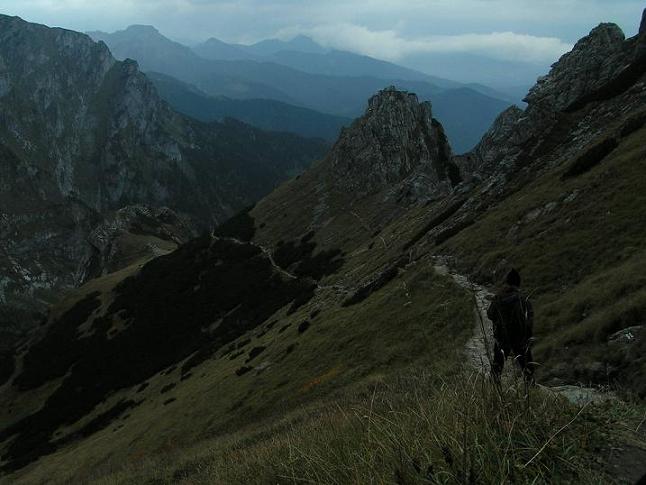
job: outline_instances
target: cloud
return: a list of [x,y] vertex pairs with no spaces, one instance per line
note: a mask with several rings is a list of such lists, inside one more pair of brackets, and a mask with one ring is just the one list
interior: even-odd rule
[[151,24],[170,37],[190,43],[196,43],[213,36],[226,41],[248,43],[275,36],[277,32],[283,37],[302,33],[330,46],[394,60],[410,55],[443,52],[467,52],[487,55],[496,59],[551,63],[573,43],[601,21],[618,22],[630,36],[637,30],[644,0],[355,0],[108,0],[0,0],[2,13],[20,15],[28,20],[79,30],[119,30],[131,24]]
[[430,53],[474,53],[501,60],[509,60],[536,63],[551,63],[571,49],[572,45],[555,37],[543,37],[511,32],[471,33],[452,35],[441,35],[412,38],[405,38],[394,30],[371,30],[366,27],[348,23],[315,26],[307,28],[295,27],[283,29],[278,33],[279,37],[288,38],[298,34],[308,35],[323,45],[334,48],[351,50],[367,55],[395,61],[411,55]]

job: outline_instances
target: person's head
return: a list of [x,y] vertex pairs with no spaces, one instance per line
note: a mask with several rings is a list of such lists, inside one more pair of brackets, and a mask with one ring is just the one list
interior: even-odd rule
[[521,277],[519,273],[516,269],[513,269],[507,274],[506,279],[506,283],[511,286],[516,287],[520,287],[521,285]]

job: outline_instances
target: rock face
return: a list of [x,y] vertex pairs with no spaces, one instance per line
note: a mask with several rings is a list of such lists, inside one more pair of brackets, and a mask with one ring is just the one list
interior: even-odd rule
[[522,122],[525,112],[516,106],[511,106],[499,115],[491,127],[483,137],[472,153],[456,157],[455,161],[464,177],[475,174],[479,178],[490,175],[494,169],[500,169],[502,160],[520,144],[527,139],[528,126]]
[[430,102],[420,103],[415,94],[399,91],[392,87],[380,92],[371,98],[365,115],[344,131],[329,156],[328,161],[339,185],[360,195],[373,193],[398,183],[405,182],[428,194],[432,192],[445,192],[460,181],[457,169],[451,161],[451,150],[441,125],[433,119]]
[[539,79],[537,83],[530,91],[525,100],[528,104],[528,111],[560,111],[564,110],[581,97],[597,89],[614,77],[622,67],[625,61],[624,52],[624,44],[625,36],[619,27],[614,24],[600,24],[585,37],[578,41],[573,50],[563,55],[559,61],[554,64],[549,74]]
[[642,34],[646,33],[646,9],[644,9],[642,16],[642,18],[639,30],[639,35],[644,35]]
[[[638,81],[645,69],[646,43],[643,36],[628,39],[616,24],[605,23],[598,26],[576,44],[572,51],[565,54],[553,65],[549,74],[539,79],[524,100],[529,104],[524,112],[513,108],[501,114],[493,126],[471,153],[456,160],[461,167],[468,167],[483,176],[499,173],[507,173],[528,158],[533,157],[538,149],[544,146],[554,126],[569,113],[593,103],[607,100],[630,90]],[[587,133],[582,133],[574,149],[580,149],[598,130],[595,126],[599,120],[590,120]],[[634,103],[641,102],[636,98]]]
[[0,305],[16,304],[35,308],[52,299],[60,288],[75,286],[84,281],[88,264],[97,250],[86,238],[99,224],[110,223],[112,212],[131,205],[165,206],[188,216],[205,228],[216,224],[269,192],[283,180],[326,152],[324,142],[258,130],[234,121],[204,124],[174,113],[158,96],[154,87],[132,61],[116,62],[105,44],[75,32],[28,23],[16,17],[0,16],[0,210],[2,250],[0,256]]

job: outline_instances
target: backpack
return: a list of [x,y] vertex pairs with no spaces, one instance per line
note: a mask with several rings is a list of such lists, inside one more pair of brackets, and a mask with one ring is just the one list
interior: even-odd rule
[[487,314],[493,323],[494,336],[497,342],[505,348],[510,348],[518,351],[524,349],[532,336],[533,326],[533,309],[530,301],[519,292],[514,290],[497,295],[490,307]]

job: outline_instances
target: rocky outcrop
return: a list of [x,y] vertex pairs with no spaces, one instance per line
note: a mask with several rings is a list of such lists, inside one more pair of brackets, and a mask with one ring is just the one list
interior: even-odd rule
[[166,207],[156,208],[138,205],[125,207],[108,216],[105,221],[93,230],[87,238],[93,249],[93,253],[86,263],[86,273],[83,279],[89,279],[119,270],[139,260],[149,259],[166,254],[199,235],[195,228],[197,224],[189,218],[178,214]]
[[642,15],[642,19],[640,24],[639,33],[640,36],[646,33],[646,10],[645,8]]
[[589,35],[578,41],[572,51],[563,55],[559,61],[554,64],[549,74],[539,79],[537,83],[530,91],[525,100],[528,104],[528,114],[535,112],[552,112],[563,111],[578,99],[596,90],[613,78],[623,68],[626,61],[624,44],[625,36],[621,29],[615,24],[606,23],[600,25],[591,31]]
[[[457,161],[461,167],[468,167],[483,176],[499,173],[508,173],[543,152],[556,132],[576,132],[577,140],[574,149],[579,150],[594,137],[600,127],[612,119],[609,113],[612,103],[606,103],[603,116],[608,116],[607,120],[590,118],[586,122],[588,126],[565,126],[563,120],[568,114],[621,95],[635,86],[646,69],[643,36],[628,39],[616,24],[604,23],[592,30],[589,35],[577,42],[572,51],[565,54],[553,65],[549,74],[540,78],[525,99],[528,105],[523,114],[517,109],[508,110],[500,116],[473,151]],[[640,102],[636,97],[635,104]]]
[[451,160],[451,151],[442,127],[433,117],[430,102],[420,103],[415,94],[399,91],[392,87],[380,92],[371,98],[365,115],[344,131],[328,158],[328,163],[338,186],[352,191],[359,196],[372,193],[404,183],[421,194],[444,193],[460,181],[458,172]]
[[513,105],[499,115],[491,127],[471,153],[455,157],[455,161],[464,177],[470,176],[475,177],[479,180],[501,169],[503,160],[519,146],[527,137],[528,125],[522,122],[525,115],[524,111]]

